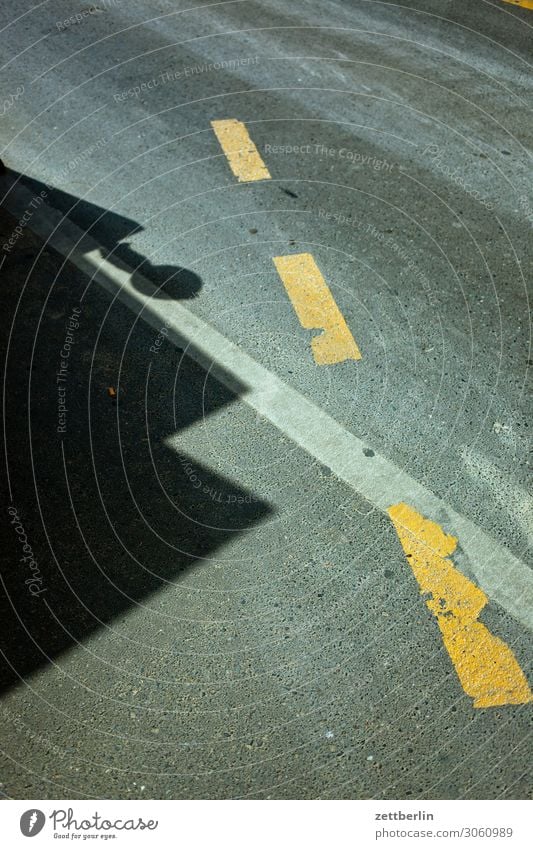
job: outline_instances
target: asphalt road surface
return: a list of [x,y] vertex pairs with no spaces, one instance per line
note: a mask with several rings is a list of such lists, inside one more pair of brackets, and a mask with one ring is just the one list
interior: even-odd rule
[[231,0],[219,3],[161,0],[100,0],[96,4],[20,1],[0,7],[2,74],[0,268],[3,295],[5,508],[2,519],[2,794],[8,798],[530,798],[531,792],[533,517],[528,460],[531,407],[530,291],[533,206],[531,187],[531,2],[408,0],[400,5],[372,0]]

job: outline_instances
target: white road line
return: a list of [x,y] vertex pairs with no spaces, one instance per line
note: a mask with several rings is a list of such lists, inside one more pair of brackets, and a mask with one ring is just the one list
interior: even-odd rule
[[[28,226],[36,234],[135,313],[156,330],[167,324],[169,341],[187,350],[190,357],[213,374],[223,384],[240,395],[245,402],[367,500],[374,507],[385,513],[391,505],[406,502],[423,515],[431,516],[459,538],[475,580],[491,600],[495,601],[529,629],[533,630],[533,571],[507,549],[388,459],[376,453],[370,463],[362,453],[367,444],[348,431],[316,405],[254,360],[228,339],[177,301],[155,298],[141,292],[131,284],[131,273],[121,269],[101,257],[108,253],[59,212],[43,203],[33,214]],[[4,206],[19,220],[34,196],[25,187],[17,185],[8,193]],[[156,292],[156,287],[143,279],[144,292]],[[9,174],[1,179],[0,185],[7,186],[15,180]],[[137,283],[143,278],[136,273]]]

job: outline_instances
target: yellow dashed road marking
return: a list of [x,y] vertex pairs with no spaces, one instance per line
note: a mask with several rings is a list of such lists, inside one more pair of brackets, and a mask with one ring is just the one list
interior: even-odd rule
[[320,365],[339,363],[348,359],[359,360],[362,355],[314,259],[311,254],[304,253],[292,255],[274,257],[273,261],[285,287],[302,326],[307,329],[323,329],[323,333],[313,338],[311,344],[315,362]]
[[516,5],[520,6],[524,8],[533,10],[533,0],[502,0],[509,4]]
[[219,142],[227,158],[232,171],[241,183],[272,178],[264,163],[244,124],[236,119],[210,121]]
[[437,619],[447,651],[453,663],[464,690],[474,701],[474,708],[490,707],[509,704],[522,704],[533,700],[533,696],[526,679],[514,655],[507,645],[476,620],[489,600],[484,592],[458,571],[448,557],[456,549],[457,539],[445,533],[438,524],[426,519],[406,504],[400,503],[389,508],[389,514],[423,595],[430,595],[427,605]]

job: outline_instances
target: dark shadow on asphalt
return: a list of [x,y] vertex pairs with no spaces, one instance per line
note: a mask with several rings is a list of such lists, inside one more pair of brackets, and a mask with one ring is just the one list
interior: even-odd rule
[[[59,211],[82,230],[86,234],[107,250],[106,258],[117,266],[133,271],[132,282],[143,294],[150,294],[154,297],[181,300],[197,297],[202,285],[200,277],[190,270],[176,265],[153,265],[148,258],[135,251],[127,241],[144,229],[136,221],[28,177],[10,171],[11,176],[20,179],[20,183],[38,198],[44,190],[47,205]],[[156,293],[146,291],[145,278],[158,288]]]
[[[119,302],[113,304],[98,284],[86,288],[88,278],[48,248],[31,269],[42,243],[26,228],[5,261],[1,272],[3,305],[0,320],[4,340],[11,336],[6,369],[6,454],[11,489],[3,514],[3,565],[0,608],[3,663],[0,679],[3,688],[16,684],[101,628],[116,628],[136,605],[150,605],[150,597],[159,591],[176,594],[176,615],[187,615],[179,588],[180,574],[203,563],[207,569],[225,543],[233,543],[270,513],[269,505],[237,482],[231,468],[222,475],[185,450],[185,430],[235,402],[246,387],[229,390],[164,338],[156,345],[157,332],[138,319]],[[66,211],[109,250],[111,259],[120,239],[140,225],[60,192]],[[197,294],[202,281],[195,275],[175,266],[171,278],[189,282],[180,292],[184,298]],[[0,242],[8,238],[17,221],[0,212]],[[169,274],[135,254],[144,275]],[[64,380],[58,383],[65,340],[72,336]],[[119,253],[122,262],[132,259],[129,247]],[[36,193],[48,187],[25,179]],[[60,422],[59,398],[68,411]],[[46,201],[57,204],[57,195]],[[170,619],[161,628],[173,626]]]

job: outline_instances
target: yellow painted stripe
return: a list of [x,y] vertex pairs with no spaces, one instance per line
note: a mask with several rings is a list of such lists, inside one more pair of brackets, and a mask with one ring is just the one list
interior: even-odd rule
[[419,586],[421,594],[430,596],[426,603],[437,619],[447,651],[454,665],[464,691],[473,699],[475,709],[510,704],[522,704],[533,700],[533,696],[523,672],[510,648],[477,620],[488,600],[484,592],[458,571],[448,557],[456,549],[457,539],[445,533],[439,525],[426,519],[405,503],[400,503],[391,507],[388,511]]
[[227,158],[232,171],[241,183],[272,178],[248,132],[244,124],[236,119],[210,121],[219,142]]
[[533,0],[502,0],[508,4],[517,5],[527,9],[533,10]]
[[313,337],[311,341],[312,350],[315,361],[318,365],[334,364],[350,359],[357,360],[361,359],[361,353],[312,255],[305,253],[274,257],[273,261],[281,278],[302,326],[307,329],[323,329],[322,334]]

